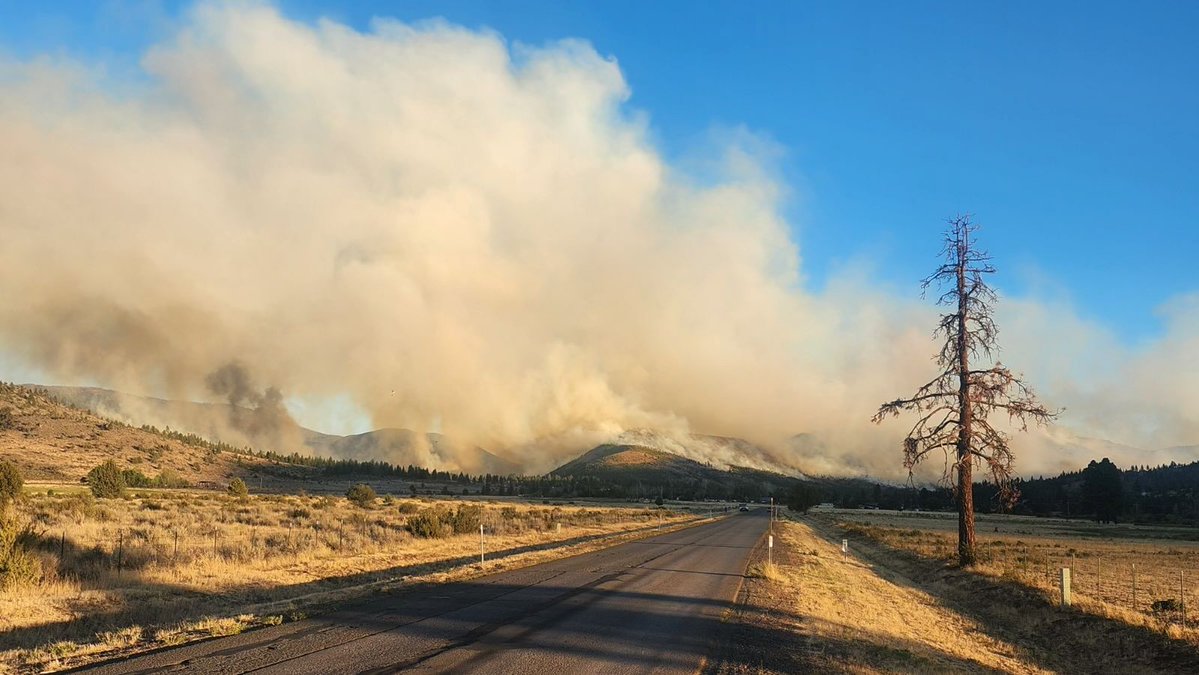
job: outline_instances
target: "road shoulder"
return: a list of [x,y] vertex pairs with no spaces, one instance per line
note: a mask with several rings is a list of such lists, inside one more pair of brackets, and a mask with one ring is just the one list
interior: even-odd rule
[[735,607],[726,617],[726,629],[705,672],[721,674],[818,672],[841,673],[999,672],[1036,673],[1045,672],[1018,659],[1015,647],[991,637],[965,617],[955,613],[921,590],[882,576],[873,567],[848,554],[804,523],[787,521],[775,524],[774,567],[767,566],[764,548],[756,549]]

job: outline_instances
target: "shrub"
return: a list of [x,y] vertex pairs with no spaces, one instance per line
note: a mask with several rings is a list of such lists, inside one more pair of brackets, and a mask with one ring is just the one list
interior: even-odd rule
[[418,537],[427,538],[439,538],[446,537],[453,533],[453,527],[445,521],[448,515],[444,510],[437,508],[427,508],[408,518],[406,526],[409,532]]
[[403,501],[399,503],[397,508],[399,513],[404,514],[412,514],[417,513],[420,509],[419,505],[411,501]]
[[157,487],[166,488],[183,488],[190,487],[190,483],[174,470],[169,468],[164,468],[154,482]]
[[449,522],[455,534],[464,534],[478,531],[481,521],[482,511],[482,507],[477,505],[461,505],[450,515]]
[[0,507],[2,507],[10,501],[16,499],[21,493],[24,481],[23,476],[17,466],[11,462],[7,461],[0,461]]
[[121,471],[122,478],[126,487],[140,488],[145,487],[149,487],[154,483],[151,479],[141,472],[135,469],[125,469]]
[[39,559],[30,551],[36,541],[38,534],[29,523],[20,523],[15,516],[6,512],[0,514],[0,590],[23,584],[34,583],[41,578],[41,565]]
[[113,460],[109,460],[89,471],[86,481],[94,495],[101,498],[113,498],[123,496],[126,486],[123,473],[117,466]]
[[10,407],[0,408],[0,430],[5,430],[15,428],[16,425],[14,416]]
[[249,496],[248,487],[242,478],[234,478],[229,484],[227,488],[227,493],[232,496],[239,498],[244,498]]
[[346,496],[350,501],[363,508],[367,508],[373,504],[376,498],[376,493],[369,485],[363,484],[357,484],[352,487],[346,492]]

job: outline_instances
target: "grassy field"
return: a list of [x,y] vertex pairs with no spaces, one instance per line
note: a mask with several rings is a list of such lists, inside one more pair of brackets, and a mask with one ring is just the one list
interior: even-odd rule
[[649,509],[383,497],[363,509],[340,496],[268,495],[239,498],[212,492],[168,490],[133,492],[125,499],[93,499],[88,492],[51,490],[28,495],[15,506],[15,517],[36,532],[33,546],[40,570],[34,579],[0,590],[0,669],[27,671],[68,666],[121,653],[239,631],[251,626],[297,618],[315,607],[395,584],[399,579],[439,581],[479,572],[479,524],[483,525],[488,572],[605,545],[623,533],[650,532],[693,520],[693,515]]
[[[1194,540],[1199,534],[1195,528],[1133,525],[1102,525],[1088,521],[992,515],[979,518],[976,529],[981,570],[1048,593],[1059,592],[1061,568],[1071,568],[1072,591],[1082,607],[1107,615],[1124,615],[1126,609],[1133,624],[1149,623],[1181,637],[1184,626],[1189,639],[1196,640],[1199,616],[1193,603],[1199,599],[1199,542]],[[851,532],[931,560],[950,563],[956,555],[956,514],[942,513],[847,511],[830,512],[827,517]]]
[[[1072,608],[1058,607],[1056,591],[1038,581],[1034,563],[1025,577],[1016,553],[1008,564],[1009,537],[1022,537],[1029,551],[1067,560],[1073,547],[1076,565],[1085,551],[1116,552],[1151,562],[1157,550],[1168,560],[1178,559],[1170,550],[1192,552],[1191,545],[1139,536],[1126,540],[1076,534],[1072,529],[1089,525],[1075,522],[1035,522],[1014,518],[986,519],[990,535],[979,534],[989,559],[975,569],[958,569],[950,560],[954,535],[940,514],[897,514],[874,511],[822,512],[775,525],[774,566],[765,565],[765,551],[757,551],[737,609],[726,650],[742,652],[724,663],[757,663],[755,668],[716,665],[715,672],[825,672],[848,673],[1007,672],[1012,673],[1076,672],[1161,673],[1199,672],[1199,640],[1193,628],[1183,629],[1178,618],[1133,611],[1088,596],[1085,587]],[[841,553],[841,539],[849,539],[849,553]]]

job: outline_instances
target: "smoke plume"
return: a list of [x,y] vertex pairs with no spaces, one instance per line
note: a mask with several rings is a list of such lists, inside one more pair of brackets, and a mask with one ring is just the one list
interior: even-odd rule
[[[642,429],[743,437],[765,447],[763,465],[895,475],[901,424],[876,429],[867,421],[877,405],[930,378],[932,309],[857,278],[835,279],[818,294],[804,290],[799,251],[781,214],[787,191],[771,168],[770,147],[745,133],[726,140],[709,155],[713,170],[695,178],[663,159],[651,140],[644,114],[627,106],[629,92],[618,64],[576,39],[535,47],[509,45],[498,34],[434,22],[412,25],[379,20],[365,33],[331,21],[294,23],[269,6],[218,3],[198,5],[177,35],[144,54],[144,80],[114,83],[99,66],[51,59],[0,63],[0,269],[0,349],[63,380],[92,380],[116,388],[185,399],[214,398],[255,410],[241,424],[264,424],[285,414],[281,394],[312,399],[348,395],[378,426],[442,432],[463,446],[504,450],[527,469],[546,469],[595,441]],[[1102,376],[1072,377],[1068,350],[1041,358],[1041,348],[1062,328],[1104,341],[1104,332],[1029,301],[1011,305],[1010,360],[1054,403],[1083,411],[1065,423],[1154,446],[1199,442],[1196,401],[1194,300],[1153,348],[1131,353],[1097,344],[1095,360],[1118,359]],[[1048,451],[1022,456],[1020,469],[1055,468],[1060,460]],[[731,446],[717,443],[706,460],[728,461]],[[800,431],[821,443],[787,444]]]

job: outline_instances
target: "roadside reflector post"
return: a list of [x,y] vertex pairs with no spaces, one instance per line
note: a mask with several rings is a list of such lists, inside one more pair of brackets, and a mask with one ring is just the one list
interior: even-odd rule
[[1061,607],[1067,607],[1071,605],[1071,567],[1061,567],[1060,581]]
[[772,558],[773,544],[773,535],[768,535],[768,566],[773,566]]
[[842,539],[841,546],[841,551],[843,555],[847,554],[848,548],[848,539]]
[[483,566],[485,561],[484,546],[484,527],[482,523],[480,523],[480,529],[479,527],[480,537],[480,563],[481,567]]

